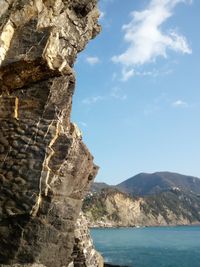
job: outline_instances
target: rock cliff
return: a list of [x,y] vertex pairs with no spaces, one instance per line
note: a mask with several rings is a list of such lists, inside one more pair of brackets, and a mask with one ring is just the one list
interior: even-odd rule
[[[99,15],[96,0],[0,0],[0,185],[0,266],[43,266],[50,267],[73,266],[73,250],[75,242],[75,227],[84,196],[96,174],[98,168],[93,163],[93,158],[82,141],[81,133],[76,125],[70,122],[70,115],[72,104],[72,98],[75,85],[75,76],[72,68],[78,52],[84,49],[88,41],[99,33],[100,27],[97,21]],[[89,266],[87,265],[74,265],[78,266]],[[94,266],[99,266],[96,262]]]
[[90,226],[104,227],[151,226],[183,225],[196,224],[200,224],[200,196],[190,192],[186,192],[176,188],[154,195],[143,197],[132,197],[124,193],[112,188],[101,189],[101,192],[92,193],[86,197],[83,207],[84,212],[90,223]]
[[73,252],[73,261],[75,266],[85,266],[96,267],[94,266],[102,267],[105,265],[104,264],[102,256],[94,249],[93,242],[92,242],[88,228],[88,222],[82,212],[81,212],[78,219],[76,223],[75,236],[75,242]]

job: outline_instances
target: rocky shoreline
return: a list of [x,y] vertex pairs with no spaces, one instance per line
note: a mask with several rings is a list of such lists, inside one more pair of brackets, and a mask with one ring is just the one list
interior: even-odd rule
[[107,188],[100,191],[100,193],[92,193],[85,198],[83,205],[83,211],[89,223],[89,227],[129,227],[164,226],[187,225],[191,225],[200,224],[200,218],[199,211],[200,207],[199,196],[192,192],[174,189],[160,193],[161,194],[142,197],[131,197],[127,194],[113,189]]
[[116,265],[114,265],[106,263],[105,262],[104,267],[127,267],[129,266]]
[[153,225],[137,226],[139,225],[135,226],[131,226],[133,225],[128,226],[118,225],[111,225],[113,226],[107,225],[103,225],[105,226],[99,225],[89,225],[89,228],[92,229],[112,229],[117,228],[115,229],[122,228],[134,228],[138,229],[138,228],[142,229],[140,228],[158,227],[181,227],[185,226],[183,227],[189,226],[187,227],[196,226],[200,226],[200,223],[197,223],[193,224],[176,224],[160,225]]

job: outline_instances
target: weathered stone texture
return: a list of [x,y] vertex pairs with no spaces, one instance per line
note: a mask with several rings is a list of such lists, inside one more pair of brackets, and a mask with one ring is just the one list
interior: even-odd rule
[[96,36],[100,29],[97,22],[98,12],[95,0],[0,0],[0,7],[0,266],[37,266],[56,267],[67,266],[72,263],[72,252],[74,244],[74,237],[75,223],[79,214],[84,196],[97,171],[97,167],[93,163],[93,158],[82,141],[81,133],[75,124],[70,123],[70,115],[75,81],[75,77],[72,68],[78,52],[82,50],[90,39]]
[[88,228],[88,223],[82,212],[81,212],[78,219],[76,223],[75,236],[75,242],[74,246],[73,255],[74,266],[77,267],[94,266],[103,267],[104,265],[102,256],[95,250],[93,244]]

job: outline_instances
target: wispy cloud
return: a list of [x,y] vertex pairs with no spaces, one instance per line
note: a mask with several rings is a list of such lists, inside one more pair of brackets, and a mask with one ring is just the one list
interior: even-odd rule
[[145,107],[144,111],[143,111],[145,116],[149,116],[154,114],[160,112],[161,108],[159,107],[161,106],[155,105],[156,106],[150,105],[146,107]]
[[86,59],[87,63],[89,63],[91,65],[95,65],[99,63],[100,61],[100,60],[97,56],[91,57],[93,56],[88,56]]
[[122,76],[121,80],[123,81],[127,81],[128,80],[135,75],[135,73],[134,69],[130,69],[124,68],[122,70]]
[[110,96],[113,98],[121,100],[126,100],[127,99],[127,95],[123,93],[121,88],[117,87],[113,87],[115,88],[112,88]]
[[86,128],[87,127],[87,123],[86,123],[82,121],[78,123],[80,124],[80,125]]
[[117,78],[117,73],[115,71],[112,75],[112,81],[115,81]]
[[108,3],[113,3],[115,1],[113,0],[103,0],[103,2]]
[[86,105],[89,105],[94,104],[103,100],[104,100],[104,97],[102,96],[92,96],[94,97],[89,97],[82,100],[82,103]]
[[127,98],[127,94],[125,94],[122,88],[117,87],[113,87],[108,93],[102,96],[102,95],[93,96],[85,98],[80,102],[85,105],[94,105],[100,102],[104,101],[108,101],[112,99],[121,100],[126,100]]
[[117,63],[121,63],[123,67],[122,76],[125,81],[134,75],[134,71],[136,67],[147,63],[154,62],[158,57],[162,57],[167,58],[167,51],[171,50],[185,54],[191,54],[192,50],[189,45],[186,39],[183,35],[179,34],[174,30],[170,30],[164,33],[161,28],[164,22],[168,19],[173,15],[173,10],[177,4],[182,3],[191,3],[191,0],[151,0],[148,6],[145,10],[138,12],[136,11],[131,13],[132,18],[129,24],[123,26],[122,28],[125,32],[124,39],[129,45],[127,49],[123,53],[112,58],[113,62]]
[[180,100],[176,100],[176,101],[172,103],[172,106],[178,108],[187,108],[189,106],[187,102],[184,101],[179,99]]
[[99,20],[102,20],[105,16],[105,12],[104,12],[100,10],[100,13]]
[[143,71],[139,71],[132,69],[124,69],[123,67],[122,72],[122,76],[121,81],[127,81],[130,77],[135,76],[146,76],[157,77],[161,75],[163,76],[171,74],[173,71],[172,69],[168,69],[164,71],[163,70],[151,69],[153,70]]

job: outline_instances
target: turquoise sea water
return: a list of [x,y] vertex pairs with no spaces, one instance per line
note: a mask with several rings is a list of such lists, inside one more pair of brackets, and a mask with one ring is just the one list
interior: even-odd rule
[[113,264],[124,265],[132,267],[200,267],[200,226],[187,226],[185,227],[180,226],[176,227],[159,227],[137,228],[102,229],[92,229],[91,232],[96,248],[105,257],[105,261]]

